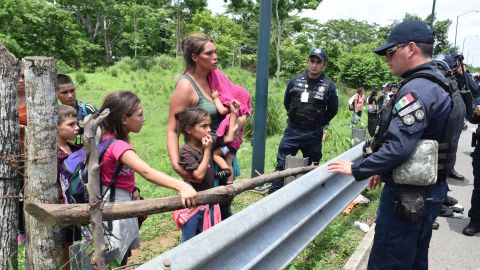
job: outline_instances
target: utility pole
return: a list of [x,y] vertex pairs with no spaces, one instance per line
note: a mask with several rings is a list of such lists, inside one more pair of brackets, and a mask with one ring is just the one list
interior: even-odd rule
[[261,3],[260,12],[258,42],[256,71],[256,80],[255,103],[254,120],[253,143],[251,174],[253,177],[257,176],[256,172],[264,173],[266,133],[266,121],[268,101],[269,56],[271,18],[272,16],[272,0],[262,0]]
[[433,0],[433,3],[431,15],[430,26],[433,32],[433,27],[435,12],[435,8],[436,0]]

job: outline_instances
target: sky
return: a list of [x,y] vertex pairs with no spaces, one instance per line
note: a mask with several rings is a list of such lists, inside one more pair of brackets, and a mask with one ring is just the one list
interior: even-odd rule
[[[433,0],[403,0],[399,1],[383,0],[323,0],[319,7],[315,10],[304,11],[300,15],[306,17],[310,17],[316,19],[322,23],[332,19],[347,19],[351,18],[360,21],[366,21],[369,23],[376,23],[380,25],[389,25],[395,20],[401,20],[407,12],[424,18],[431,14],[433,2]],[[463,46],[463,51],[465,62],[474,66],[480,67],[480,11],[480,4],[480,0],[436,0],[435,11],[438,20],[450,19],[452,22],[448,34],[449,40],[453,45],[455,42],[455,30],[458,15],[458,26],[456,43],[461,52]],[[220,13],[224,12],[224,0],[208,0],[208,4],[213,13]]]

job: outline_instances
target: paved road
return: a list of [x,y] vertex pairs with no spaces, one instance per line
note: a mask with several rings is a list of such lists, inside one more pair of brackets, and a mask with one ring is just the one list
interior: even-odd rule
[[457,153],[456,170],[466,177],[466,181],[460,181],[449,179],[449,185],[451,190],[448,194],[456,199],[464,206],[465,210],[464,214],[467,219],[448,218],[440,217],[436,220],[441,224],[439,230],[434,231],[430,245],[429,256],[430,269],[437,270],[476,270],[480,269],[480,233],[473,237],[468,237],[462,234],[462,230],[469,222],[468,215],[468,211],[471,205],[470,200],[473,187],[472,158],[468,155],[474,150],[470,146],[471,138],[471,134],[475,129],[475,125],[469,125],[468,129],[462,133],[459,144],[459,148]]

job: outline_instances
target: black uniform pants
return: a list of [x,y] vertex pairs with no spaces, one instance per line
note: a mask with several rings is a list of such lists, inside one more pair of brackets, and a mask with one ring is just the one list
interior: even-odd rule
[[[278,151],[276,169],[277,171],[284,170],[285,166],[285,159],[287,155],[295,156],[299,150],[300,150],[305,158],[309,158],[309,164],[313,162],[318,163],[322,157],[322,145],[323,129],[322,127],[309,131],[300,130],[288,126],[285,130],[284,135],[280,143]],[[270,194],[283,187],[284,183],[283,178],[273,181],[268,193]]]

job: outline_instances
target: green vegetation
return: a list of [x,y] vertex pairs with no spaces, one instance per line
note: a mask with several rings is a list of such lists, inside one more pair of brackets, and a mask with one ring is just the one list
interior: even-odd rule
[[[153,167],[179,178],[171,168],[166,147],[166,123],[168,111],[169,98],[182,68],[181,60],[166,56],[161,56],[143,60],[127,58],[108,68],[100,68],[94,73],[75,72],[71,74],[77,86],[78,98],[94,104],[100,106],[105,95],[115,89],[130,89],[139,95],[142,100],[146,118],[145,125],[139,134],[131,134],[131,141],[138,154]],[[180,239],[180,231],[175,226],[169,212],[150,216],[141,228],[141,238],[143,243],[141,251],[135,253],[132,262],[143,262],[178,244]],[[265,171],[270,172],[274,170],[278,146],[286,124],[286,113],[282,105],[284,91],[286,86],[285,82],[277,80],[269,82],[268,133],[266,155]],[[323,149],[324,156],[323,162],[327,161],[348,149],[351,144],[351,113],[347,109],[347,99],[353,91],[340,85],[339,89],[340,101],[340,111],[332,122]],[[246,128],[247,138],[238,153],[242,174],[240,178],[250,178],[252,146],[248,138],[251,128],[250,121]],[[255,79],[254,74],[238,68],[230,68],[224,70],[231,80],[236,83],[244,86],[252,92],[255,86]],[[146,198],[156,198],[175,194],[175,192],[152,184],[137,175],[137,184]],[[247,192],[234,199],[233,210],[237,212],[264,196],[253,192]],[[346,227],[351,227],[353,223],[349,220],[339,221]],[[367,119],[364,115],[359,126],[364,127]],[[341,233],[344,227],[334,229]],[[309,249],[311,253],[318,253]],[[82,84],[77,80],[83,80]]]
[[[100,66],[110,66],[126,57],[137,58],[154,56],[163,54],[173,56],[181,55],[181,40],[191,33],[203,32],[209,35],[216,41],[220,63],[224,67],[238,67],[255,70],[258,32],[259,0],[225,0],[226,13],[213,15],[207,8],[207,0],[142,1],[136,0],[115,1],[111,0],[2,0],[0,4],[0,42],[19,58],[29,55],[44,55],[54,57],[59,60],[61,72],[71,72],[72,68],[93,71]],[[291,0],[279,0],[272,7],[272,19],[270,56],[270,76],[285,79],[304,69],[304,58],[312,47],[319,46],[326,50],[331,64],[330,73],[335,80],[341,79],[348,86],[354,88],[359,86],[378,87],[378,81],[392,80],[386,66],[378,63],[382,60],[374,56],[370,49],[384,41],[395,21],[390,25],[384,26],[351,19],[333,20],[323,23],[311,18],[302,18],[298,14],[303,11],[315,9],[321,4],[322,0],[295,1]],[[436,41],[434,50],[435,54],[455,51],[447,38],[448,29],[451,24],[451,20],[437,21],[434,25]],[[367,66],[349,73],[350,66],[347,62]],[[416,19],[430,20],[406,13],[403,20]]]

